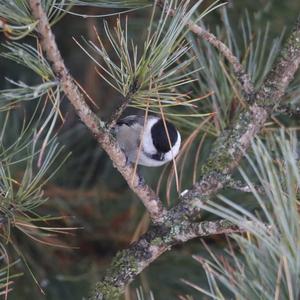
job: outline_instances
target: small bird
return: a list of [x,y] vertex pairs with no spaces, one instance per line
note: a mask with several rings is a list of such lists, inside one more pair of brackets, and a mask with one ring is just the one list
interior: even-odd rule
[[[156,167],[161,166],[172,160],[178,154],[181,142],[181,138],[180,134],[173,124],[167,121],[164,122],[161,118],[154,116],[148,116],[146,122],[144,116],[130,115],[118,121],[115,128],[116,138],[121,148],[125,153],[130,162],[135,163],[138,157],[139,159],[137,164],[150,167]],[[139,155],[138,154],[140,143],[142,143]],[[166,132],[165,123],[167,128],[168,136]]]

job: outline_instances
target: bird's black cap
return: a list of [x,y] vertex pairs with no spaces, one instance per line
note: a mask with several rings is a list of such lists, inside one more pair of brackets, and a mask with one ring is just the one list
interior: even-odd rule
[[[162,119],[159,119],[153,126],[151,130],[151,134],[154,146],[155,146],[158,151],[158,152],[162,152],[164,153],[169,152],[171,148],[169,142],[164,123]],[[171,144],[171,146],[174,146],[178,138],[177,130],[176,130],[175,126],[171,123],[166,121],[166,125],[168,133],[170,138]]]

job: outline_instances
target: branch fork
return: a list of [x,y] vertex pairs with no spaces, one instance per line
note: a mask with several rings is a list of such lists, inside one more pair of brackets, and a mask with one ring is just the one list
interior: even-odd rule
[[[159,198],[153,190],[147,184],[141,182],[132,165],[126,164],[126,157],[111,134],[106,128],[105,124],[99,119],[86,103],[83,95],[78,88],[74,80],[69,73],[64,63],[58,48],[46,14],[43,8],[40,0],[29,0],[29,4],[34,18],[39,21],[36,28],[42,48],[52,65],[53,70],[59,81],[62,89],[75,109],[77,114],[85,125],[86,125],[97,140],[99,144],[106,152],[118,170],[127,182],[132,191],[141,199],[154,223],[162,223],[165,213],[163,206]],[[113,124],[123,111],[123,105],[116,113],[110,125]],[[128,101],[131,99],[128,96]]]
[[[190,221],[200,213],[202,205],[227,184],[231,182],[231,174],[249,148],[251,141],[263,128],[273,109],[279,104],[286,89],[300,65],[300,25],[299,21],[282,50],[273,68],[265,80],[261,88],[255,93],[250,77],[228,47],[206,30],[190,21],[188,25],[189,30],[204,39],[218,49],[233,67],[237,78],[241,85],[246,99],[250,105],[237,118],[231,129],[224,131],[216,141],[210,155],[201,170],[201,178],[194,186],[180,198],[178,204],[169,210],[165,209],[160,200],[153,190],[144,183],[141,184],[138,175],[133,175],[134,168],[126,163],[126,157],[104,124],[91,110],[86,103],[83,95],[78,88],[65,66],[57,46],[46,15],[40,0],[28,0],[34,19],[39,21],[36,28],[42,48],[50,62],[63,90],[82,121],[95,136],[99,144],[107,153],[134,193],[141,199],[150,215],[153,224],[143,236],[126,250],[120,251],[117,255],[102,281],[97,284],[91,299],[118,299],[119,295],[123,293],[125,287],[138,274],[153,261],[176,243],[183,242],[193,238],[222,233],[243,232],[243,227],[239,228],[226,220],[194,222]],[[124,105],[119,108],[111,120],[112,125],[118,119],[126,106]],[[175,11],[168,9],[170,15],[176,15]],[[157,1],[158,5],[163,1]]]

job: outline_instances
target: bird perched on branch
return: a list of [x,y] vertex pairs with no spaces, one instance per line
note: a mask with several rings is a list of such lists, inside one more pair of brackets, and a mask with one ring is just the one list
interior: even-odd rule
[[181,142],[181,137],[179,132],[172,123],[165,121],[161,118],[152,115],[147,117],[146,122],[144,116],[130,115],[118,121],[114,129],[116,136],[118,142],[130,162],[134,163],[138,160],[137,164],[150,167],[156,167],[161,166],[172,160],[178,154]]

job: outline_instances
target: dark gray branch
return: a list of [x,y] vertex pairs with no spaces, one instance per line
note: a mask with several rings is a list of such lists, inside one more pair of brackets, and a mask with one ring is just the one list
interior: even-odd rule
[[111,117],[109,123],[108,121],[107,127],[110,129],[115,126],[115,125],[117,121],[125,110],[129,104],[131,100],[131,98],[137,90],[138,89],[138,85],[136,81],[137,80],[133,80],[133,84],[131,85],[130,90],[124,99],[121,104],[115,111]]
[[130,96],[132,95],[127,95],[124,99],[121,104],[115,111],[110,119],[110,120],[107,125],[108,128],[111,129],[115,126],[118,120],[129,104],[131,100]]

